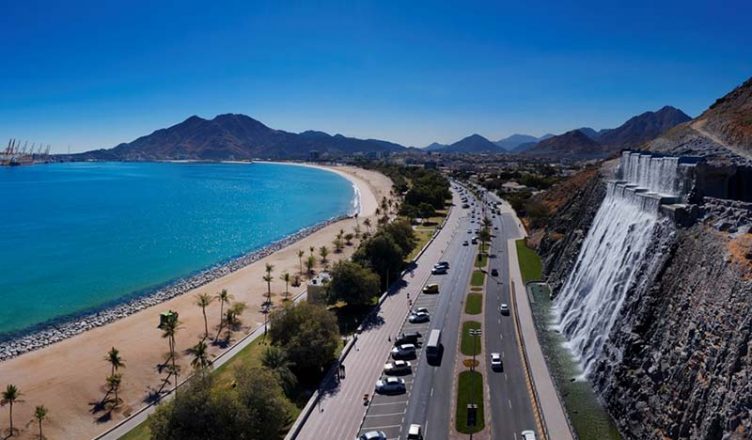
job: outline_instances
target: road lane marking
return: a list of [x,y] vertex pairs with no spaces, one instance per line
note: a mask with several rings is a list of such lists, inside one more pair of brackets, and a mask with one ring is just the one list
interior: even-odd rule
[[380,414],[372,414],[366,415],[366,418],[373,417],[389,417],[393,416],[404,415],[405,410],[401,412],[394,413]]

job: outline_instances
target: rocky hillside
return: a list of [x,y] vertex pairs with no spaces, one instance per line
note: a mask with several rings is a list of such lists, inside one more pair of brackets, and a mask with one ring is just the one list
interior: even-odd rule
[[540,156],[557,157],[575,159],[585,159],[603,157],[607,154],[598,141],[594,140],[579,130],[572,130],[561,135],[555,136],[539,142],[533,147],[524,152],[524,154],[534,156]]
[[752,153],[752,77],[725,96],[719,99],[707,110],[695,120],[694,126],[708,133],[723,143],[743,150],[748,153]]
[[91,151],[77,155],[76,159],[117,160],[240,160],[256,158],[267,158],[306,159],[312,150],[320,153],[345,154],[402,151],[404,146],[384,141],[358,139],[316,131],[306,131],[299,134],[273,129],[250,117],[238,114],[224,114],[209,120],[193,116],[180,123],[165,129],[161,129],[128,143],[121,144],[111,149]]

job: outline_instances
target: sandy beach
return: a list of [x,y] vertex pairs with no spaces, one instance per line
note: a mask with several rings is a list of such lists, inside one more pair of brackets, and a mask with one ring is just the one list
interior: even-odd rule
[[[195,294],[206,292],[213,295],[226,288],[237,302],[245,302],[248,306],[242,317],[243,329],[235,333],[232,340],[236,340],[265,322],[261,307],[266,291],[266,284],[262,279],[266,262],[274,266],[272,287],[274,304],[280,304],[285,287],[279,276],[286,271],[293,275],[299,272],[298,250],[304,250],[307,257],[309,247],[326,246],[333,251],[332,242],[339,231],[352,232],[356,219],[345,219],[326,226],[298,241],[238,270],[155,306],[150,307],[108,324],[0,363],[0,387],[10,384],[16,385],[22,393],[23,402],[14,406],[14,425],[22,429],[21,439],[37,438],[34,425],[29,425],[36,405],[45,405],[50,411],[44,434],[49,438],[82,439],[91,438],[113,426],[141,407],[149,391],[160,387],[161,377],[156,368],[167,351],[167,343],[157,328],[159,313],[168,309],[178,311],[182,325],[175,341],[180,352],[196,343],[203,334],[204,324],[201,309],[195,305]],[[327,167],[332,171],[340,174],[356,185],[360,195],[360,224],[366,218],[374,219],[379,199],[390,196],[391,180],[378,173],[352,167]],[[109,373],[109,365],[104,360],[105,354],[113,346],[119,350],[126,364],[120,396],[124,402],[109,421],[98,421],[99,414],[91,414],[91,404],[103,398],[105,378]],[[207,310],[210,332],[219,323],[219,304],[215,301]],[[354,246],[347,246],[341,254],[330,253],[329,259],[333,262],[351,256]],[[7,407],[0,411],[0,428],[7,429]],[[184,372],[190,371],[189,358],[182,355],[179,360]],[[219,348],[211,347],[212,356],[221,353]],[[296,293],[303,289],[290,287],[290,291]]]

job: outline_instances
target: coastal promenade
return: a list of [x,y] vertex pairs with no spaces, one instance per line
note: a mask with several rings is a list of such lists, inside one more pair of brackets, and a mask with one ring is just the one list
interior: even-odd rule
[[[249,308],[242,314],[243,330],[234,333],[231,344],[263,325],[264,317],[261,308],[267,284],[262,279],[266,262],[274,266],[272,287],[274,303],[280,303],[285,286],[279,275],[286,271],[295,275],[299,269],[298,251],[304,250],[307,256],[310,247],[332,246],[332,242],[340,230],[351,232],[356,223],[356,219],[347,219],[330,225],[256,262],[156,306],[144,309],[111,323],[85,332],[49,346],[0,362],[0,385],[15,384],[23,394],[23,402],[14,407],[14,420],[30,421],[35,406],[44,404],[49,410],[49,419],[45,423],[45,433],[48,438],[93,438],[111,428],[144,406],[149,393],[159,388],[162,376],[156,371],[169,347],[157,327],[159,312],[170,309],[180,313],[181,328],[175,338],[179,354],[196,343],[205,331],[201,309],[195,305],[195,294],[206,292],[213,295],[225,288],[234,297],[233,302],[245,302]],[[360,224],[366,218],[374,218],[379,199],[390,196],[391,181],[383,175],[371,171],[348,167],[337,167],[335,171],[347,177],[358,189],[361,199]],[[103,358],[111,347],[117,347],[124,361],[122,392],[123,405],[113,413],[94,410],[105,394],[105,380],[110,368]],[[219,320],[219,304],[215,301],[207,310],[211,333]],[[330,254],[330,259],[350,258],[355,246],[349,246],[340,254]],[[35,438],[33,429],[22,428],[22,434],[13,438],[28,439]],[[184,372],[190,371],[189,356],[181,355],[179,362]],[[212,347],[211,356],[216,357],[223,351],[217,347]]]

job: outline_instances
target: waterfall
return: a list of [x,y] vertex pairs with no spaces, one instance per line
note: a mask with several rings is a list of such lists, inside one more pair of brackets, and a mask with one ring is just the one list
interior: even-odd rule
[[659,210],[661,203],[681,196],[686,184],[679,169],[679,157],[656,157],[645,154],[626,152],[622,156],[619,174],[623,180],[608,182],[607,194],[595,216],[593,223],[585,239],[572,272],[555,300],[553,310],[557,328],[567,339],[568,347],[579,360],[586,376],[590,373],[601,353],[620,311],[630,287],[639,281],[656,227],[660,221]]

